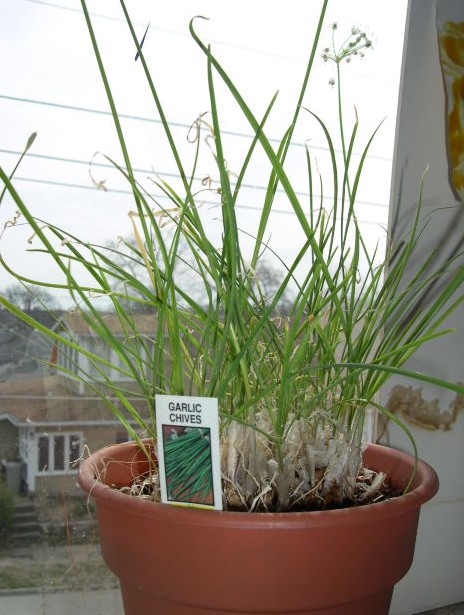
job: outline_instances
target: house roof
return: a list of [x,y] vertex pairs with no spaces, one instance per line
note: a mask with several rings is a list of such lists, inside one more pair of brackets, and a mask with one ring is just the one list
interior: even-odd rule
[[[62,319],[63,323],[74,333],[84,335],[93,335],[93,331],[86,322],[81,312],[74,311],[64,312]],[[130,316],[134,324],[134,328],[140,333],[147,334],[152,334],[155,330],[156,322],[156,318],[155,314],[135,313]],[[123,329],[119,317],[114,313],[102,313],[101,315],[109,329],[114,333],[123,333]]]
[[[42,356],[43,344],[44,336],[40,337],[39,332],[16,316],[5,309],[0,309],[0,366],[10,366],[18,364],[26,358],[33,358],[37,356]],[[58,317],[44,310],[31,310],[29,313],[33,318],[48,327],[53,327]],[[5,375],[0,371],[1,376]]]
[[[97,423],[106,424],[113,423],[115,418],[112,412],[101,399],[97,397],[77,395],[68,389],[66,381],[57,374],[45,375],[40,369],[28,374],[17,374],[0,383],[0,398],[1,418],[7,419],[16,424],[28,425],[41,424],[75,423],[92,425]],[[133,403],[143,411],[145,404],[143,400],[133,400]]]
[[[47,377],[42,374],[40,369],[28,374],[15,374],[0,384],[0,401],[2,413],[12,415],[21,423],[33,420],[38,421],[46,421],[49,415],[50,408],[49,403],[53,398],[53,394],[58,392],[59,383],[57,381],[56,377]],[[63,408],[62,418],[67,415]],[[61,387],[59,393],[63,393]]]
[[[110,426],[120,426],[120,421],[116,419],[84,421],[85,420],[55,421],[33,420],[32,419],[22,420],[19,419],[15,416],[9,413],[0,414],[0,422],[6,420],[16,427],[58,427],[79,426],[103,427]],[[137,425],[136,421],[129,419],[129,423]]]

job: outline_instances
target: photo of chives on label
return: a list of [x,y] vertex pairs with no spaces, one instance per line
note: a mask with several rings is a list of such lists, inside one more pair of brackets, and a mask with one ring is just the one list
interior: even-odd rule
[[222,510],[221,471],[220,467],[218,403],[216,398],[190,396],[156,395],[157,452],[162,502],[184,506],[190,506]]
[[210,432],[209,428],[186,427],[176,428],[171,425],[163,425],[164,459],[167,488],[167,496],[169,501],[186,502],[195,502],[199,504],[214,505],[212,471],[212,462]]

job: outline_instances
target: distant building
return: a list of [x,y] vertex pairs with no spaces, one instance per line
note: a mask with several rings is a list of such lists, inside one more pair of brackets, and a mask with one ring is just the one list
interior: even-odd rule
[[[113,382],[124,382],[124,388],[134,387],[134,396],[130,401],[142,415],[148,416],[147,401],[136,396],[136,388],[130,376],[121,372],[117,366],[123,367],[121,359],[95,339],[82,316],[76,313],[66,313],[58,326],[63,330],[59,332],[108,360],[108,365],[97,365],[64,344],[55,344],[50,347],[49,364],[55,364],[58,369],[49,368],[20,373],[14,373],[0,381],[0,457],[3,467],[7,468],[9,462],[20,462],[22,466],[22,489],[30,493],[45,492],[49,494],[77,491],[76,479],[78,460],[85,454],[112,443],[127,440],[129,435],[103,400],[82,381],[79,374],[86,373],[97,380],[101,377],[103,383],[107,377]],[[150,349],[150,335],[153,331],[153,316],[137,315],[137,330],[146,337],[143,348]],[[106,324],[114,332],[122,335],[122,329],[113,313],[105,317]],[[125,413],[122,403],[108,391],[108,395],[119,411]]]
[[[82,395],[86,392],[87,388],[83,380],[85,378],[103,383],[107,377],[111,382],[124,382],[129,383],[134,381],[134,377],[127,374],[127,368],[122,358],[106,345],[100,337],[96,337],[80,312],[66,312],[62,317],[60,324],[60,335],[74,341],[88,351],[101,357],[108,363],[94,362],[87,356],[61,342],[57,343],[52,350],[51,362],[56,364],[63,377],[73,380],[77,388],[77,392]],[[139,371],[148,370],[148,362],[156,325],[155,315],[149,314],[134,314],[132,318],[137,335],[131,335],[131,330],[129,326],[123,332],[122,324],[115,313],[104,314],[104,325],[115,335],[123,339],[128,355],[135,354],[141,357],[142,362],[139,366]]]

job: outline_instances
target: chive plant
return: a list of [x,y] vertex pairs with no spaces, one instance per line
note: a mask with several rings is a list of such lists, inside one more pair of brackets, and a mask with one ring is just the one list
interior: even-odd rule
[[[0,176],[23,221],[29,224],[41,246],[62,272],[62,280],[53,283],[30,279],[18,273],[1,257],[2,266],[24,283],[66,290],[89,329],[111,353],[93,352],[60,328],[47,328],[2,296],[0,304],[70,351],[85,355],[93,367],[92,373],[56,366],[74,376],[105,401],[131,435],[139,440],[141,431],[155,438],[155,393],[218,397],[220,410],[224,507],[251,510],[289,510],[304,507],[323,507],[327,501],[341,503],[355,499],[359,489],[363,429],[368,408],[376,408],[394,421],[399,420],[376,402],[376,393],[393,374],[400,374],[463,392],[462,387],[425,374],[409,371],[402,366],[420,346],[445,333],[443,321],[462,301],[463,268],[455,259],[434,267],[434,254],[411,274],[411,258],[422,232],[420,201],[408,235],[396,246],[389,246],[384,260],[369,251],[356,216],[357,196],[364,164],[374,135],[363,146],[358,145],[358,119],[347,129],[342,114],[342,96],[339,88],[339,132],[333,136],[323,119],[304,108],[303,102],[318,46],[328,0],[323,1],[299,95],[289,114],[289,126],[277,146],[265,133],[276,99],[274,95],[262,117],[257,117],[211,49],[197,36],[195,18],[190,25],[191,36],[204,56],[211,122],[197,121],[198,134],[208,130],[208,145],[213,153],[220,204],[220,237],[210,231],[204,219],[197,173],[202,139],[195,139],[193,163],[189,169],[183,161],[158,91],[124,3],[120,1],[139,61],[134,68],[142,70],[181,181],[177,187],[160,178],[152,179],[163,201],[138,182],[85,0],[80,0],[121,148],[121,162],[108,158],[131,187],[133,240],[122,248],[91,244],[52,223],[37,219],[16,190],[12,175],[1,169]],[[323,187],[309,146],[304,153],[309,195],[301,197],[287,172],[287,159],[294,132],[302,114],[319,128],[326,141],[331,172]],[[254,135],[239,166],[230,172],[217,95],[218,81],[231,97]],[[177,496],[190,488],[189,463],[203,464],[206,494],[208,467],[202,456],[202,434],[192,431],[168,441],[172,487]],[[266,244],[277,194],[283,194],[304,237],[290,263]],[[269,169],[257,230],[253,233],[241,223],[239,207],[251,161],[257,153],[266,157]],[[283,271],[273,297],[267,297],[259,277],[260,263],[271,255],[279,261]],[[324,53],[338,64],[367,40],[354,31],[342,50]],[[111,319],[118,318],[118,333],[93,299],[95,295],[106,297],[111,307]],[[137,328],[139,308],[152,317],[150,334]],[[290,292],[293,297],[289,313],[279,314],[279,301]],[[439,278],[447,281],[430,301],[421,302]],[[83,285],[76,270],[83,268],[91,281]],[[179,265],[188,266],[192,276],[179,275]],[[185,455],[187,438],[197,446]],[[122,376],[117,380],[109,378],[109,368]],[[192,278],[202,291],[191,293]],[[133,398],[145,401],[143,411]],[[132,386],[120,385],[124,377]]]

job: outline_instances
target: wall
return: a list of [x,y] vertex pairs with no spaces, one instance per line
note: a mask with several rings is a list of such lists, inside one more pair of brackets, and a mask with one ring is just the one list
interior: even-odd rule
[[[443,0],[410,0],[400,92],[390,219],[390,232],[397,240],[405,230],[416,209],[421,176],[430,164],[424,185],[424,214],[435,212],[424,234],[422,248],[416,255],[416,263],[420,263],[439,245],[440,251],[436,258],[443,258],[454,250],[463,250],[464,205],[457,201],[449,181],[445,133],[446,119],[444,86],[439,61],[435,16],[436,4]],[[409,573],[396,587],[392,603],[391,615],[406,615],[464,600],[464,431],[463,399],[455,399],[455,394],[395,378],[382,393],[382,402],[387,403],[393,386],[401,384],[403,396],[409,385],[418,391],[408,397],[420,403],[403,406],[409,413],[419,409],[423,415],[415,420],[421,425],[409,425],[417,442],[420,456],[432,465],[439,475],[441,486],[437,497],[423,508],[419,529],[415,561]],[[462,306],[444,325],[457,328],[454,334],[441,338],[426,346],[407,364],[408,368],[431,373],[454,382],[464,382],[464,310]],[[389,424],[384,440],[395,447],[411,451],[411,446],[402,431]],[[454,3],[460,8],[464,22],[464,2],[458,0]]]

